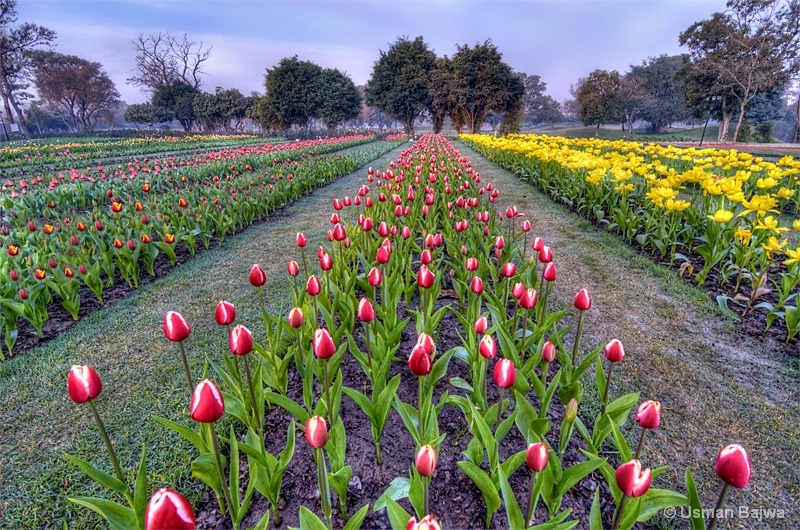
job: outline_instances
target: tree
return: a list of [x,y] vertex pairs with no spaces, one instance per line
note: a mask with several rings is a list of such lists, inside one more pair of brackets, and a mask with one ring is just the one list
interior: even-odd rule
[[[33,101],[26,111],[26,121],[31,128],[35,128],[39,136],[47,133],[56,133],[69,131],[69,126],[62,120],[60,115],[40,105],[39,102]],[[6,135],[8,131],[4,130],[2,134]]]
[[38,50],[28,53],[34,73],[34,84],[42,101],[54,109],[63,111],[70,119],[72,130],[84,132],[94,130],[98,120],[102,114],[116,109],[119,104],[119,94],[113,82],[102,68],[102,64],[73,56],[51,51]]
[[254,104],[254,100],[244,96],[238,89],[223,90],[221,86],[216,88],[215,94],[203,93],[197,94],[192,103],[195,114],[207,130],[229,130],[231,122],[235,120],[234,129],[238,129],[241,125],[242,120],[246,117],[248,108]]
[[534,117],[538,122],[548,124],[552,128],[558,123],[564,122],[565,116],[562,107],[555,99],[548,95],[544,95],[540,104],[540,107],[534,115]]
[[181,41],[166,32],[160,32],[156,35],[151,34],[147,36],[140,34],[137,39],[132,42],[136,51],[135,64],[136,75],[127,79],[127,83],[136,86],[144,87],[147,91],[154,92],[160,87],[169,86],[175,81],[180,81],[194,88],[200,88],[204,64],[210,57],[211,47],[204,49],[202,42],[198,43],[190,41],[185,33]]
[[[690,51],[692,74],[684,74],[684,78],[692,79],[696,88],[696,100],[719,98],[722,117],[719,140],[726,140],[730,122],[734,112],[738,111],[738,118],[732,141],[737,141],[747,105],[758,93],[776,86],[784,85],[798,68],[797,56],[800,32],[800,12],[796,0],[729,0],[726,13],[714,13],[710,19],[694,23],[680,35],[680,44],[688,47]],[[698,80],[706,80],[702,85]]]
[[191,130],[197,117],[194,111],[193,103],[195,98],[200,92],[198,89],[180,80],[175,80],[172,84],[158,87],[154,93],[151,102],[153,106],[160,109],[159,112],[163,112],[171,120],[178,120],[183,128],[187,132]]
[[148,128],[153,128],[156,124],[171,121],[172,115],[160,107],[155,107],[151,102],[141,104],[134,104],[127,107],[124,113],[124,119],[128,122],[136,124],[143,124],[148,126]]
[[524,85],[524,94],[522,98],[523,110],[526,116],[536,119],[536,115],[544,103],[546,97],[546,85],[538,75],[529,75],[521,73],[518,74]]
[[596,125],[596,134],[599,134],[599,126],[603,124],[621,122],[624,117],[623,95],[621,89],[621,82],[619,73],[615,71],[598,70],[590,73],[577,92],[577,99],[580,107],[579,116],[584,125]]
[[323,86],[321,106],[318,111],[318,116],[330,131],[342,123],[358,117],[361,111],[361,95],[351,79],[336,69],[323,69],[321,80]]
[[[435,66],[430,75],[429,92],[431,99],[429,109],[431,116],[433,127],[433,131],[436,135],[441,132],[446,117],[453,115],[456,109],[455,93],[450,89],[454,83],[455,72],[452,61],[446,56],[441,58],[437,58],[435,62]],[[456,128],[460,132],[461,126]]]
[[285,123],[286,128],[296,124],[302,129],[306,129],[312,119],[319,116],[319,112],[322,106],[324,87],[322,80],[322,68],[310,61],[300,61],[296,55],[290,58],[283,58],[275,68],[267,70],[265,82],[266,94],[266,108],[271,109],[269,113],[274,117],[276,113],[281,116],[281,120],[270,119],[274,125],[281,121]]
[[482,44],[476,44],[473,49],[467,45],[459,46],[451,61],[453,72],[450,89],[455,101],[455,113],[460,115],[460,122],[466,125],[471,134],[479,132],[486,118],[488,112],[503,112],[513,108],[521,101],[525,88],[519,76],[514,74],[509,66],[502,61],[502,56],[489,39]]
[[[5,116],[12,123],[18,123],[21,131],[26,138],[31,138],[20,102],[33,97],[24,90],[30,86],[30,63],[27,52],[41,46],[50,46],[55,39],[56,35],[54,31],[31,23],[23,23],[17,26],[11,26],[16,20],[16,0],[0,0],[0,94],[3,100]],[[12,111],[12,107],[16,115],[16,119]]]
[[381,50],[379,59],[374,64],[372,73],[365,90],[368,104],[375,107],[403,124],[405,134],[413,135],[415,121],[427,109],[431,106],[431,97],[429,91],[429,77],[435,66],[436,57],[421,36],[411,41],[406,37],[399,37],[386,53]]
[[663,55],[656,58],[649,58],[640,65],[631,66],[630,71],[622,78],[622,89],[625,95],[625,109],[629,132],[632,132],[632,123],[637,117],[650,123],[650,129],[654,132],[658,132],[671,123],[687,119],[689,115],[684,92],[680,83],[676,78],[676,74],[684,65],[687,56],[669,56]]

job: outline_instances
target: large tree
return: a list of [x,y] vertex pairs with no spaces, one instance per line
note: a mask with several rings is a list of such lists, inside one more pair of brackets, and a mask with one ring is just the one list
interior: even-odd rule
[[207,130],[229,130],[233,121],[233,129],[238,129],[241,125],[242,120],[246,117],[248,108],[254,104],[253,98],[245,97],[237,88],[225,90],[221,87],[216,87],[215,93],[200,93],[193,99],[193,109],[198,119]]
[[432,105],[429,90],[430,75],[435,66],[436,56],[420,36],[411,41],[406,37],[399,37],[386,52],[381,51],[379,59],[375,62],[372,73],[365,90],[368,104],[376,107],[383,112],[403,123],[404,133],[413,134],[415,120]]
[[149,102],[142,104],[133,104],[128,106],[125,110],[124,115],[124,119],[130,123],[147,125],[149,128],[153,128],[157,123],[161,123],[171,121],[172,117],[166,110],[160,107],[156,107]]
[[197,117],[195,113],[193,103],[196,96],[200,94],[200,90],[180,80],[175,80],[171,84],[158,87],[154,93],[151,102],[153,106],[159,108],[161,112],[171,120],[178,120],[184,130],[188,132],[192,129]]
[[170,86],[175,81],[180,81],[195,88],[200,88],[204,63],[210,58],[211,48],[204,48],[203,42],[197,43],[189,40],[185,33],[180,40],[166,32],[160,32],[156,34],[140,34],[136,40],[132,41],[136,52],[135,67],[136,74],[127,80],[128,84],[141,87],[150,92],[155,92],[159,87]]
[[695,100],[719,101],[722,117],[719,140],[726,140],[730,122],[735,112],[739,115],[733,137],[733,142],[737,140],[748,103],[760,92],[785,84],[798,68],[797,56],[800,32],[800,8],[796,0],[730,0],[727,4],[728,10],[724,13],[714,13],[710,19],[694,23],[680,35],[680,44],[689,47],[691,59],[690,73],[684,73],[684,78],[694,83]]
[[22,107],[21,102],[32,97],[25,89],[29,88],[31,71],[29,58],[27,52],[42,46],[50,46],[55,39],[56,35],[54,31],[31,23],[23,23],[17,26],[13,26],[17,19],[16,6],[16,0],[0,0],[0,96],[2,96],[5,115],[11,123],[17,123],[21,131],[26,138],[30,138],[30,134]]
[[267,70],[265,81],[266,94],[263,108],[270,114],[278,113],[280,120],[272,119],[272,124],[284,123],[287,128],[293,125],[297,125],[302,129],[306,129],[313,118],[319,117],[319,112],[322,106],[324,89],[321,67],[312,62],[299,60],[297,56],[289,58],[283,58],[276,67]]
[[458,52],[451,58],[453,71],[451,90],[455,101],[455,112],[459,115],[471,134],[479,132],[489,112],[505,112],[513,109],[518,114],[521,110],[521,102],[525,89],[523,82],[502,59],[502,55],[492,43],[490,39],[481,44],[476,44],[472,49],[468,45],[458,46]]
[[624,118],[624,101],[621,89],[621,78],[617,71],[608,71],[599,69],[590,73],[578,89],[576,98],[579,104],[579,117],[584,125],[596,125],[596,135],[599,131],[600,124],[621,123]]
[[455,72],[453,62],[446,56],[436,59],[434,68],[430,75],[429,92],[431,98],[429,110],[431,115],[434,133],[440,133],[443,127],[445,118],[451,116],[455,129],[460,132],[463,126],[460,115],[456,114],[456,104],[455,93],[451,88],[454,84]]
[[629,132],[632,132],[632,121],[637,118],[649,122],[651,131],[658,132],[671,123],[686,120],[690,116],[686,104],[685,95],[680,83],[676,78],[676,73],[683,67],[686,56],[669,56],[663,55],[655,58],[649,58],[640,65],[633,65],[622,80],[622,88],[625,95],[625,106]]
[[75,56],[62,54],[57,52],[39,50],[29,53],[34,73],[34,84],[42,101],[55,110],[60,111],[69,116],[71,128],[76,131],[92,131],[101,115],[116,110],[119,104],[119,94],[113,82],[103,69],[101,64]]
[[351,79],[336,69],[327,68],[322,71],[321,80],[323,86],[321,106],[318,112],[318,116],[328,129],[332,130],[344,122],[357,118],[361,111],[362,96]]

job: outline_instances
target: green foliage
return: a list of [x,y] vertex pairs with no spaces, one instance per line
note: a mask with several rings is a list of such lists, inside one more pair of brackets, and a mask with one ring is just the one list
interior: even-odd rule
[[204,93],[198,94],[193,101],[193,109],[199,121],[209,130],[228,130],[232,120],[236,120],[237,126],[247,114],[248,109],[256,103],[253,98],[246,97],[237,89],[224,90],[218,86],[214,94]]
[[580,107],[579,116],[584,125],[600,125],[610,123],[619,123],[624,119],[623,108],[623,97],[620,76],[617,71],[609,71],[597,69],[590,74],[580,87],[577,96]]
[[[290,58],[283,58],[276,67],[268,70],[265,82],[267,107],[271,113],[278,113],[287,127],[296,124],[302,128],[306,128],[311,119],[318,116],[322,103],[324,86],[322,80],[322,71],[321,67],[309,61],[300,61],[296,55]],[[274,123],[278,121],[273,117]]]
[[338,70],[329,68],[322,71],[323,95],[321,108],[319,110],[319,118],[324,122],[328,129],[334,129],[339,125],[358,116],[361,110],[362,97],[352,80]]
[[682,55],[670,56],[663,55],[643,61],[641,65],[633,66],[626,75],[627,83],[635,90],[633,97],[639,101],[639,110],[638,117],[650,123],[651,131],[658,132],[671,123],[687,119],[690,115],[686,103],[686,99],[680,85],[675,79],[675,74],[682,68],[686,56]]
[[155,126],[155,124],[170,121],[171,117],[169,113],[164,108],[155,106],[148,102],[143,104],[134,104],[127,107],[124,113],[124,119],[129,122],[137,124],[144,124],[151,128]]
[[184,82],[175,80],[171,85],[166,85],[158,87],[154,93],[151,101],[152,105],[170,119],[174,119],[178,120],[183,128],[187,131],[191,130],[193,125],[197,118],[194,110],[193,103],[196,96],[200,94],[199,90]]
[[435,66],[436,57],[421,36],[412,41],[405,37],[401,37],[385,52],[381,51],[380,57],[373,67],[373,71],[365,90],[368,105],[377,107],[381,111],[402,122],[405,134],[413,134],[414,122],[431,104],[431,97],[429,91],[429,80]]

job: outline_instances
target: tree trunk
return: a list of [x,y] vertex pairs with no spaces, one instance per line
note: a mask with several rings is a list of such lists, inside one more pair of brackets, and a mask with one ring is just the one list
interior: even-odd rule
[[741,126],[743,121],[743,117],[746,103],[743,98],[740,102],[739,116],[737,122],[734,133],[733,140],[734,143],[737,142]]
[[799,93],[796,106],[795,119],[795,124],[793,138],[792,143],[797,143],[800,139],[800,95]]
[[731,110],[725,110],[725,107],[723,106],[722,120],[720,123],[718,138],[718,142],[726,142],[728,137],[729,126],[732,119],[732,114],[733,114]]
[[600,124],[597,124],[596,126],[595,137],[597,137],[599,136],[599,132]]
[[29,130],[23,113],[16,101],[11,96],[10,101],[17,115],[18,119],[18,124],[23,135],[27,139],[31,139],[31,134]]

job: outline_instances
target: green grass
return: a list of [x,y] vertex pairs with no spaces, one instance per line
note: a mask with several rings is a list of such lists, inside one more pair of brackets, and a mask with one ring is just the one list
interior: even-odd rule
[[[641,392],[641,400],[654,399],[662,403],[662,426],[648,435],[642,460],[649,468],[668,464],[671,468],[653,484],[684,492],[683,475],[687,466],[693,470],[705,507],[712,508],[722,485],[713,472],[716,454],[729,443],[741,443],[749,452],[753,466],[753,476],[747,490],[731,492],[727,505],[767,509],[786,508],[787,519],[766,521],[738,521],[746,528],[795,529],[800,503],[800,470],[796,464],[800,448],[800,406],[798,402],[799,365],[797,359],[789,359],[764,347],[757,339],[737,336],[734,323],[725,317],[708,294],[688,284],[671,271],[638,254],[612,234],[598,229],[581,217],[564,209],[528,184],[478,156],[470,149],[457,143],[460,153],[470,158],[484,183],[492,182],[501,192],[495,204],[501,208],[515,204],[533,225],[528,240],[538,234],[553,251],[559,275],[549,305],[554,310],[571,307],[575,292],[588,287],[595,303],[587,316],[582,348],[586,352],[617,337],[625,344],[626,358],[615,372],[611,397],[619,397],[630,392]],[[635,443],[638,431],[631,419],[626,432],[630,443]],[[587,411],[595,409],[598,397],[587,392]],[[677,521],[676,528],[685,528],[685,520]],[[662,520],[663,527],[670,528],[671,522]]]
[[[252,227],[173,270],[172,274],[151,283],[124,300],[89,316],[48,344],[0,364],[0,413],[2,420],[0,443],[0,505],[3,509],[0,528],[60,528],[65,521],[71,529],[104,527],[98,516],[65,500],[70,496],[101,494],[62,455],[69,452],[112,472],[105,450],[87,407],[74,404],[66,393],[66,378],[72,364],[87,364],[96,369],[105,386],[96,403],[131,482],[143,443],[147,450],[150,490],[169,485],[196,501],[203,492],[199,482],[190,479],[189,464],[196,455],[193,447],[149,417],[155,414],[191,426],[188,411],[189,396],[177,346],[163,338],[162,317],[169,309],[183,313],[193,330],[186,344],[194,380],[200,380],[206,354],[216,360],[227,345],[225,333],[213,320],[217,302],[225,298],[237,307],[237,322],[245,323],[254,333],[256,340],[263,340],[264,332],[255,289],[246,280],[253,263],[262,264],[269,280],[264,287],[270,313],[286,310],[290,289],[285,263],[292,258],[299,259],[294,242],[298,230],[306,233],[310,250],[322,243],[329,225],[320,213],[330,210],[332,198],[352,194],[366,171],[358,171],[304,198],[261,225]],[[385,168],[397,155],[397,149],[370,164]]]

